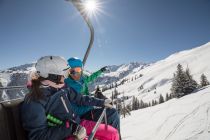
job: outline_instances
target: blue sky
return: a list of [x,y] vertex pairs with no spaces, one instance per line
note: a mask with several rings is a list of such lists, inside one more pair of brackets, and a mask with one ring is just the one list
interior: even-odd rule
[[[97,20],[92,18],[95,30],[95,39],[94,46],[87,61],[86,69],[93,71],[105,65],[119,64],[133,62],[154,62],[162,59],[173,53],[183,50],[192,48],[206,43],[210,41],[210,0],[104,0],[103,5],[103,11],[107,14],[101,14],[97,16]],[[74,7],[69,3],[63,0],[0,0],[0,69],[4,69],[10,67],[32,62],[45,55],[57,55],[64,56],[66,59],[73,56],[83,58],[89,41],[89,34],[88,29]]]

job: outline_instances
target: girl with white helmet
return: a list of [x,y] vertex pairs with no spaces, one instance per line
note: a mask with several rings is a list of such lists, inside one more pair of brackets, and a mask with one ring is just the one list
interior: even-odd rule
[[[27,133],[30,140],[56,140],[73,139],[82,140],[86,138],[86,136],[90,134],[95,124],[95,122],[84,120],[80,120],[79,116],[72,110],[71,105],[72,102],[76,104],[91,106],[106,107],[111,107],[109,100],[103,100],[79,94],[74,90],[70,88],[65,88],[64,79],[65,74],[66,76],[66,71],[64,70],[67,66],[66,61],[62,57],[56,56],[45,56],[38,60],[35,66],[36,70],[31,76],[31,83],[32,83],[29,94],[27,94],[21,107],[21,118],[23,126]],[[116,129],[110,126],[109,125],[107,130],[102,123],[98,129],[96,133],[95,138],[101,140],[119,140],[119,135]]]

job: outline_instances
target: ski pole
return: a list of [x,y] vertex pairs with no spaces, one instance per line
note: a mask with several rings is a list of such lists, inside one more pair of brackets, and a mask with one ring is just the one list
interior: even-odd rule
[[105,123],[105,127],[107,130],[108,126],[107,128],[108,124],[107,121],[107,117],[106,110],[104,116]]
[[105,107],[101,115],[93,129],[88,139],[89,140],[93,140],[94,136],[96,132],[104,117],[106,113],[106,109]]

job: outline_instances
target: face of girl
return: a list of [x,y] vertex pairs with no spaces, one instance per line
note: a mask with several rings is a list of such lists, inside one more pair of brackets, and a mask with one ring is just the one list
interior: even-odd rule
[[82,68],[78,67],[74,68],[71,68],[69,71],[71,78],[77,81],[80,80],[82,73]]

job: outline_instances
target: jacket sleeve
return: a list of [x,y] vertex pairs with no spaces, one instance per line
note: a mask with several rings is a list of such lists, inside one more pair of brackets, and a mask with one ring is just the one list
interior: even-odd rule
[[66,128],[65,125],[63,125],[51,127],[48,126],[47,123],[44,107],[39,103],[37,102],[32,102],[28,103],[24,102],[21,107],[21,116],[22,122],[24,129],[28,132],[28,136],[29,140],[61,140],[68,136],[72,134],[72,132],[71,128]]
[[68,88],[64,90],[67,90],[68,94],[68,97],[70,101],[74,103],[79,105],[92,106],[104,107],[104,101],[105,100],[96,98],[89,96],[84,95],[77,93],[74,89],[70,88]]
[[101,72],[103,71],[99,70],[95,72],[89,76],[86,76],[84,79],[85,83],[87,83],[87,84],[94,81],[96,79],[103,73]]

